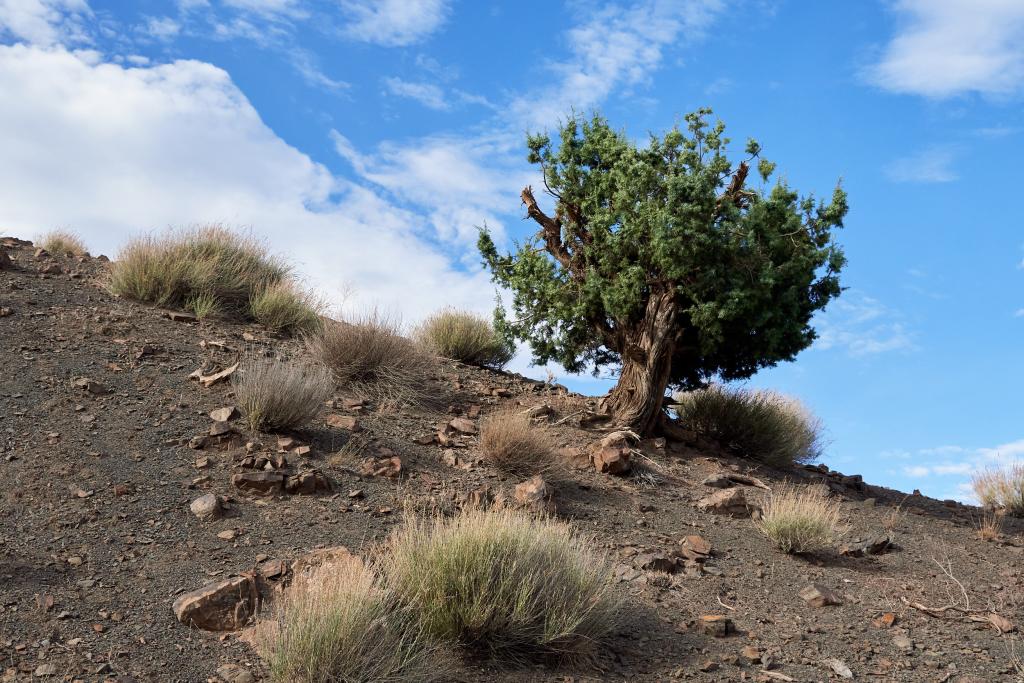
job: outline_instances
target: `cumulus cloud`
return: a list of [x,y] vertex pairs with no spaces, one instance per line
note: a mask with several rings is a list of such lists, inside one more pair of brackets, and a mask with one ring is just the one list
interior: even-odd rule
[[493,289],[482,271],[462,269],[432,245],[432,235],[421,232],[422,219],[363,186],[339,178],[273,134],[225,71],[206,63],[184,60],[158,66],[130,68],[101,60],[98,55],[20,45],[0,46],[0,92],[5,93],[5,106],[0,108],[0,145],[6,161],[0,168],[0,224],[16,233],[31,235],[60,224],[80,232],[94,252],[112,253],[130,233],[213,220],[252,227],[257,234],[265,235],[273,248],[293,257],[300,269],[318,289],[331,294],[355,286],[353,306],[377,303],[416,319],[442,301],[483,311],[491,306]]
[[52,45],[60,43],[82,42],[86,39],[81,22],[82,18],[91,14],[87,0],[0,0],[0,38],[8,35],[17,40],[40,45]]
[[880,60],[866,72],[869,80],[887,90],[940,98],[975,92],[990,95],[1002,95],[1018,92],[1024,84],[1024,4],[1016,0],[899,0],[893,4],[900,21],[900,29],[883,50]]
[[405,46],[419,42],[435,32],[445,21],[449,13],[449,4],[447,0],[341,0],[341,7],[350,20],[344,31],[346,36],[355,40],[387,46]]

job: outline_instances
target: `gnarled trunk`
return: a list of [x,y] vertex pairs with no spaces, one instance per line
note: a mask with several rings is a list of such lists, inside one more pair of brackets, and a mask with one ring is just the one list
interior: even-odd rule
[[621,354],[622,366],[618,382],[603,402],[603,406],[616,424],[646,436],[655,431],[663,415],[662,405],[670,375],[677,334],[675,327],[676,311],[673,291],[652,295],[647,305],[644,318],[634,326],[621,331]]

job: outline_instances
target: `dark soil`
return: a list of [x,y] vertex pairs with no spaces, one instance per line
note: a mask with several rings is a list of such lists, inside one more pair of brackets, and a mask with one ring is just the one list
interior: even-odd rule
[[[209,433],[211,410],[233,404],[230,381],[205,388],[188,376],[199,368],[229,367],[245,349],[266,347],[280,354],[301,353],[296,343],[232,321],[177,322],[159,310],[112,297],[103,288],[104,261],[55,258],[7,240],[11,266],[0,272],[0,396],[0,680],[217,681],[217,667],[233,662],[261,678],[260,661],[237,633],[207,633],[179,624],[170,607],[176,595],[253,567],[264,558],[294,559],[313,549],[341,545],[363,553],[400,520],[403,510],[453,509],[482,486],[509,497],[515,483],[479,461],[474,436],[458,437],[452,451],[413,442],[457,415],[548,404],[567,458],[579,464],[558,488],[559,513],[614,557],[627,603],[621,624],[590,665],[568,667],[491,668],[466,660],[461,681],[838,680],[830,659],[844,663],[859,681],[1015,681],[1014,652],[1024,655],[1018,631],[1002,634],[985,618],[990,612],[1024,626],[1021,521],[1007,520],[999,540],[983,541],[978,534],[981,510],[859,483],[856,479],[806,468],[781,473],[727,455],[707,443],[698,449],[652,441],[642,443],[644,476],[601,475],[587,465],[586,451],[605,432],[578,427],[588,399],[532,380],[446,362],[428,382],[435,403],[327,412],[356,415],[363,430],[355,434],[320,422],[290,437],[311,448],[307,455],[285,455],[294,468],[322,470],[334,488],[325,494],[261,497],[244,493],[229,482],[247,453],[274,454],[279,435],[237,433],[210,439],[201,451],[188,446],[192,437]],[[880,554],[848,558],[833,550],[809,557],[784,556],[745,519],[698,511],[695,501],[718,490],[700,484],[707,476],[722,472],[749,474],[771,486],[784,480],[826,481],[841,498],[848,543],[890,533],[896,546]],[[670,553],[691,533],[705,537],[714,548],[701,576],[637,569],[636,555],[651,551]],[[357,475],[362,459],[388,450],[402,458],[403,477]],[[200,523],[188,508],[193,499],[210,492],[231,498],[227,517]],[[812,581],[834,591],[843,604],[815,609],[797,595]],[[717,639],[694,627],[701,615],[727,615],[736,633]],[[896,615],[888,629],[872,622],[888,611]],[[92,380],[110,393],[93,393],[79,378]],[[748,499],[757,502],[762,489],[744,486]],[[933,608],[956,607],[931,615],[907,603]]]

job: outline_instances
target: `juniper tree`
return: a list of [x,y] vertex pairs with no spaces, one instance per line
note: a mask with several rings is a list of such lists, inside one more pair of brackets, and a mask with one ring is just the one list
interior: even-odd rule
[[[757,141],[749,140],[744,160],[735,165],[728,157],[724,123],[710,123],[711,110],[703,109],[685,116],[685,123],[639,147],[600,116],[572,117],[560,126],[557,144],[546,134],[528,135],[529,161],[540,167],[546,192],[554,199],[554,214],[545,213],[529,186],[520,195],[529,217],[540,230],[509,254],[500,254],[486,228],[481,231],[478,246],[495,282],[511,292],[511,316],[499,305],[495,313],[496,328],[508,339],[529,342],[535,363],[558,362],[571,372],[612,366],[618,369],[618,382],[601,404],[616,422],[647,434],[659,427],[666,390],[696,388],[715,378],[727,381],[746,378],[762,368],[792,359],[816,338],[810,318],[841,292],[839,273],[846,260],[833,238],[847,211],[846,195],[838,184],[829,203],[801,196],[783,181],[766,188],[776,165],[761,157]],[[748,175],[755,161],[761,187],[748,186]]]

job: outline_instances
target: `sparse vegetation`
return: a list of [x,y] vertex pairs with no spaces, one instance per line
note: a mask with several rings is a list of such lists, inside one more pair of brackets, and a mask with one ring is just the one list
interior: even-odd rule
[[429,393],[424,383],[436,366],[436,359],[412,341],[401,334],[401,327],[398,322],[378,312],[374,311],[345,322],[330,322],[309,341],[311,352],[331,370],[338,383],[377,400],[409,401],[426,397]]
[[297,293],[288,265],[271,255],[265,245],[255,238],[239,234],[217,225],[175,232],[160,237],[146,236],[131,240],[121,251],[111,269],[109,283],[111,291],[121,296],[162,306],[187,308],[201,317],[219,313],[266,321],[276,330],[290,332],[305,330],[310,320],[317,318],[319,311],[312,299]]
[[1016,516],[1024,516],[1024,463],[1018,461],[1003,468],[989,468],[974,475],[971,482],[975,495],[981,504],[986,507],[1002,509],[1008,514]]
[[474,313],[449,309],[444,309],[427,318],[416,330],[416,339],[440,356],[473,365],[492,368],[501,368],[511,360],[515,352],[514,346],[498,335],[489,320]]
[[483,455],[492,465],[504,471],[527,477],[537,474],[551,475],[559,473],[562,468],[555,454],[555,442],[551,434],[543,428],[533,425],[528,415],[509,411],[505,411],[489,416],[482,420],[480,427],[480,449]]
[[771,391],[724,387],[718,384],[703,389],[676,394],[674,407],[683,426],[715,440],[725,447],[743,456],[762,461],[776,467],[785,467],[812,461],[819,457],[822,449],[821,423],[797,400]]
[[411,614],[398,606],[392,594],[382,586],[374,572],[356,557],[344,557],[316,568],[309,576],[300,575],[279,601],[272,618],[258,624],[255,635],[256,646],[267,663],[272,680],[278,683],[412,683],[444,680],[448,672],[438,654],[438,647],[422,635]]
[[588,655],[593,645],[612,630],[619,603],[615,598],[609,564],[587,548],[586,543],[564,524],[548,519],[537,519],[507,510],[494,511],[468,510],[451,519],[433,518],[424,522],[411,517],[391,537],[382,561],[387,585],[394,590],[401,603],[415,611],[427,633],[442,640],[457,642],[494,659],[512,661],[547,655],[571,658]]
[[979,524],[978,531],[979,537],[985,541],[991,541],[998,540],[1002,534],[1003,516],[1003,510],[999,509],[986,508],[982,510],[982,516]]
[[87,249],[84,243],[79,236],[69,231],[63,230],[56,230],[43,235],[40,240],[40,246],[52,255],[67,257],[79,257],[87,254]]
[[756,522],[758,529],[783,552],[798,554],[814,551],[832,544],[838,535],[840,504],[831,498],[825,486],[804,486],[784,483],[770,493],[763,508],[762,518]]
[[285,361],[274,358],[250,355],[243,361],[234,377],[234,388],[247,425],[254,430],[271,430],[293,428],[308,423],[320,413],[333,390],[333,382],[330,372],[321,365],[302,361]]

